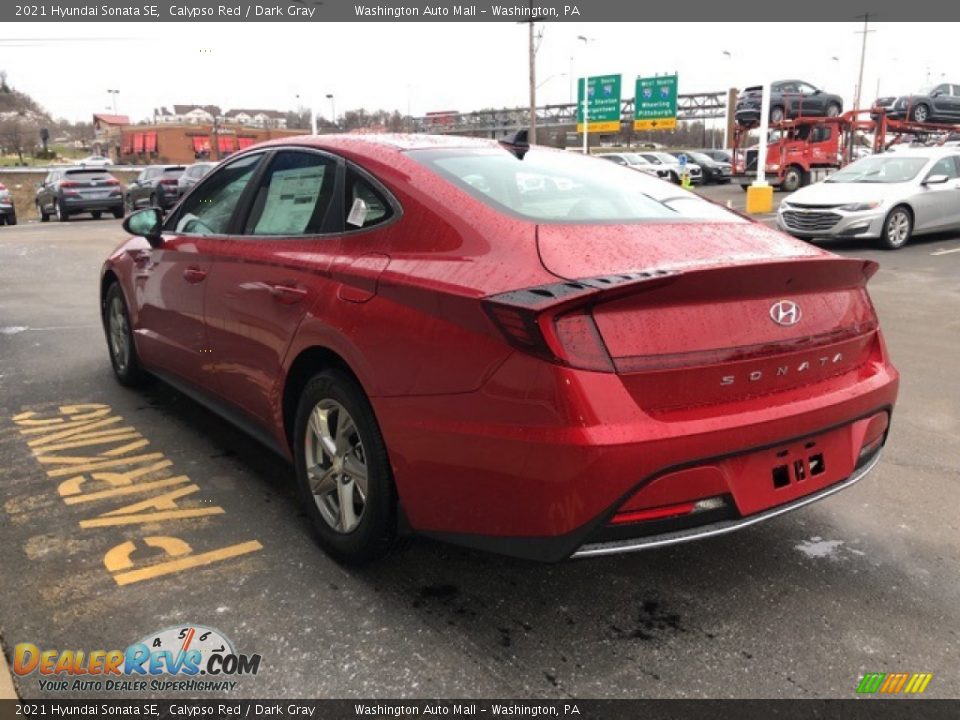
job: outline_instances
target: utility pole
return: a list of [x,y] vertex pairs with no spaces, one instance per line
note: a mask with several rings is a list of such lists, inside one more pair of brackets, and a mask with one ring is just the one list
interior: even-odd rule
[[866,13],[862,16],[864,21],[864,26],[862,31],[857,31],[857,34],[863,34],[862,43],[858,82],[855,93],[854,104],[854,110],[859,110],[860,108],[865,60],[865,56],[867,41],[867,34],[874,31],[868,29],[868,25],[870,14]]
[[529,64],[529,111],[530,115],[528,143],[531,144],[536,144],[537,139],[536,116],[536,57],[535,40],[534,21],[531,19],[529,23],[528,42]]

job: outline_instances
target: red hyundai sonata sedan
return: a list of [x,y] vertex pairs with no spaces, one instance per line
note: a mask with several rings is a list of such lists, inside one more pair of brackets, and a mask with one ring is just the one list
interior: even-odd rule
[[139,210],[124,221],[130,237],[103,266],[100,301],[113,369],[124,385],[155,374],[228,418],[294,463],[303,501],[325,550],[343,562],[365,562],[387,553],[398,536],[413,533],[501,553],[547,561],[654,547],[729,532],[821,499],[856,482],[876,464],[885,441],[898,386],[866,287],[876,263],[841,258],[764,227],[665,182],[592,158],[510,142],[419,136],[328,136],[287,139],[255,146],[218,165],[164,218],[154,209]]

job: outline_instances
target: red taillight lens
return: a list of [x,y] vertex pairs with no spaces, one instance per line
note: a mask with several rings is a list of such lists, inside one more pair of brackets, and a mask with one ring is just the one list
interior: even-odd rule
[[117,186],[120,184],[118,180],[114,179],[109,179],[111,180],[106,181],[105,185],[112,186]]
[[581,369],[605,372],[614,372],[614,366],[588,309],[583,308],[557,315],[549,310],[539,311],[487,302],[485,306],[489,315],[505,338],[510,344],[520,350],[548,360]]
[[161,181],[160,179],[160,184],[165,185],[177,185],[177,180],[175,179],[162,179]]
[[572,366],[584,369],[606,372],[614,372],[613,363],[590,312],[586,309],[582,309],[558,316],[553,321],[553,327],[556,344],[555,354]]
[[69,181],[64,181],[60,183],[60,187],[63,188],[69,188],[76,187],[80,184],[75,182]]

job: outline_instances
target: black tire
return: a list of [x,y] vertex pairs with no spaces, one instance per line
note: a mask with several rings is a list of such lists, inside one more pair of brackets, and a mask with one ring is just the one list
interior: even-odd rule
[[913,223],[913,215],[909,208],[903,204],[893,208],[886,217],[882,228],[880,242],[882,247],[888,250],[897,250],[905,246],[909,241],[912,235]]
[[124,196],[124,210],[125,214],[129,214],[133,212],[135,208],[133,201],[129,194]]
[[99,220],[102,216],[102,212],[100,211],[92,211],[91,214],[93,219],[95,220]]
[[775,123],[782,122],[785,118],[785,112],[783,107],[779,106],[773,106],[770,111],[769,121]]
[[681,180],[679,175],[671,170],[669,178],[670,182],[677,185],[681,185]]
[[841,107],[836,103],[831,103],[827,105],[825,112],[827,117],[835,117],[840,115],[841,111]]
[[42,205],[38,202],[36,205],[39,217],[41,222],[49,222],[50,215],[43,210]]
[[69,213],[63,209],[59,201],[55,199],[54,204],[54,214],[59,222],[65,222],[69,221]]
[[795,165],[791,165],[787,169],[784,174],[783,182],[780,189],[785,192],[793,192],[804,185],[804,174],[803,169]]
[[124,216],[124,208],[118,208],[113,210],[112,211],[113,217],[116,219],[122,219]]
[[16,214],[11,214],[6,216],[6,221],[7,225],[17,225],[17,218]]
[[157,196],[154,192],[150,196],[150,206],[153,207],[160,207],[159,201]]
[[[109,288],[105,297],[103,309],[103,320],[111,364],[116,378],[120,384],[130,387],[140,386],[146,377],[139,360],[137,353],[127,304],[119,282],[114,282]],[[125,339],[124,351],[120,351],[113,337],[113,332],[115,327],[112,315],[116,303],[118,308],[123,320],[119,331]]]
[[748,191],[748,190],[750,186],[749,184],[741,184],[740,186],[744,192]]
[[910,112],[910,120],[917,122],[928,122],[930,118],[930,109],[925,103],[919,103],[913,107]]
[[[304,510],[310,519],[322,548],[337,561],[349,565],[365,564],[383,557],[397,545],[397,496],[385,445],[371,406],[362,389],[350,375],[337,369],[329,369],[315,374],[306,385],[299,399],[293,437],[297,482]],[[325,496],[315,495],[310,485],[307,469],[308,444],[315,436],[310,426],[310,418],[315,409],[324,404],[333,404],[346,411],[348,419],[352,421],[357,440],[350,455],[359,449],[367,476],[367,486],[359,517],[354,527],[345,531],[335,528],[320,510]],[[316,468],[329,471],[330,482],[339,492],[340,484],[349,482],[345,474],[337,475],[331,458],[329,466]],[[355,516],[355,496],[351,490],[351,513]],[[328,490],[328,498],[335,493]]]

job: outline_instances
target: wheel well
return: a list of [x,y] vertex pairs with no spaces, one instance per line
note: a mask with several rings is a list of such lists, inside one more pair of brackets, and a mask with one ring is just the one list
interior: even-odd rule
[[903,202],[896,205],[888,212],[888,216],[896,209],[901,207],[905,209],[909,213],[912,225],[915,221],[915,213],[913,208],[907,202]]
[[284,431],[288,445],[292,448],[293,432],[296,419],[297,407],[302,390],[310,379],[319,371],[330,368],[336,368],[348,374],[362,387],[359,379],[342,357],[330,349],[319,346],[315,346],[303,350],[293,362],[286,376],[282,399],[282,408]]

